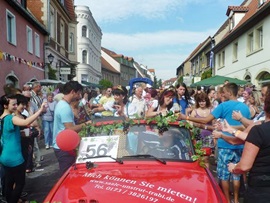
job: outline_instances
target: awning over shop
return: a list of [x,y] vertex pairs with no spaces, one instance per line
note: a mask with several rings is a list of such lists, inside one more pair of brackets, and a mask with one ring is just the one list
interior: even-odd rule
[[238,85],[244,85],[248,83],[248,82],[244,80],[240,80],[235,78],[233,78],[222,76],[216,75],[212,77],[211,77],[190,85],[190,87],[205,86],[215,86],[220,85],[225,83],[223,82],[227,80],[231,83],[236,83]]
[[56,85],[60,83],[65,84],[65,82],[58,80],[46,79],[42,79],[44,80],[38,80],[38,83],[39,81],[41,85]]
[[93,83],[92,83],[85,81],[80,82],[85,86],[89,87],[96,88],[96,87],[101,88],[101,85]]

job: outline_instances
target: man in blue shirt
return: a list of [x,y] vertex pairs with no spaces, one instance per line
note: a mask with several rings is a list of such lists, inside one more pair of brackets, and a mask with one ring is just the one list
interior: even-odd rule
[[[229,203],[230,202],[229,186],[230,187],[229,181],[231,174],[233,179],[234,193],[234,202],[239,202],[239,197],[240,177],[233,175],[228,171],[227,164],[231,162],[235,163],[239,162],[242,154],[243,145],[233,145],[229,143],[222,139],[218,139],[217,145],[218,149],[218,156],[217,173],[218,177],[221,182],[222,189]],[[238,87],[235,83],[229,83],[224,86],[223,90],[224,92],[224,97],[226,101],[218,105],[210,115],[204,118],[196,118],[183,115],[180,115],[181,118],[192,121],[205,124],[215,119],[226,119],[228,123],[232,126],[240,126],[241,122],[233,119],[232,116],[233,111],[240,111],[243,116],[250,119],[250,113],[249,109],[247,105],[241,102],[237,101],[237,97]],[[231,134],[224,132],[222,133],[232,136]]]
[[76,81],[69,81],[64,85],[63,92],[64,95],[62,99],[57,104],[55,108],[54,114],[54,118],[53,141],[53,145],[54,151],[59,163],[60,171],[61,175],[71,166],[75,163],[76,158],[76,154],[75,151],[74,151],[69,152],[61,150],[58,146],[56,142],[56,138],[59,133],[65,129],[70,129],[75,131],[78,132],[81,130],[84,125],[89,124],[92,122],[90,121],[86,121],[88,122],[76,125],[75,126],[74,119],[74,115],[70,105],[71,102],[76,100],[81,99],[83,87]]

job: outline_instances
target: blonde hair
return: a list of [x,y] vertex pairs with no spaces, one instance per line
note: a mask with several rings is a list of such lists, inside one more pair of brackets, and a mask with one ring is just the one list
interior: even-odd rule
[[255,104],[254,105],[258,107],[262,106],[262,102],[260,98],[261,98],[261,92],[259,91],[252,91],[251,95],[254,99]]

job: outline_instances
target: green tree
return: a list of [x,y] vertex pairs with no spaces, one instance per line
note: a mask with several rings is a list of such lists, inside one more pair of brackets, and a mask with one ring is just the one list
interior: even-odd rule
[[162,80],[160,78],[158,81],[158,87],[162,87]]
[[212,69],[210,69],[202,73],[201,80],[206,79],[212,77]]
[[56,74],[57,70],[52,69],[50,64],[48,64],[48,78],[53,80],[57,80]]
[[179,83],[177,84],[182,83],[183,83],[184,79],[183,81],[184,77],[183,79],[184,76],[181,76],[179,77],[177,82]]
[[156,76],[154,76],[153,87],[153,88],[157,89],[158,87],[158,82]]
[[99,81],[99,85],[104,89],[106,89],[110,87],[113,87],[113,85],[111,81],[104,79],[103,79]]

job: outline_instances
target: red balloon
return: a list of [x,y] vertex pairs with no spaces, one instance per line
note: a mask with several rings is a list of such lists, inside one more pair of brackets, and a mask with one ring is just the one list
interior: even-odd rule
[[56,138],[56,142],[59,148],[64,151],[69,151],[73,150],[79,145],[80,141],[80,137],[77,132],[73,131],[75,130],[65,129],[58,134]]

